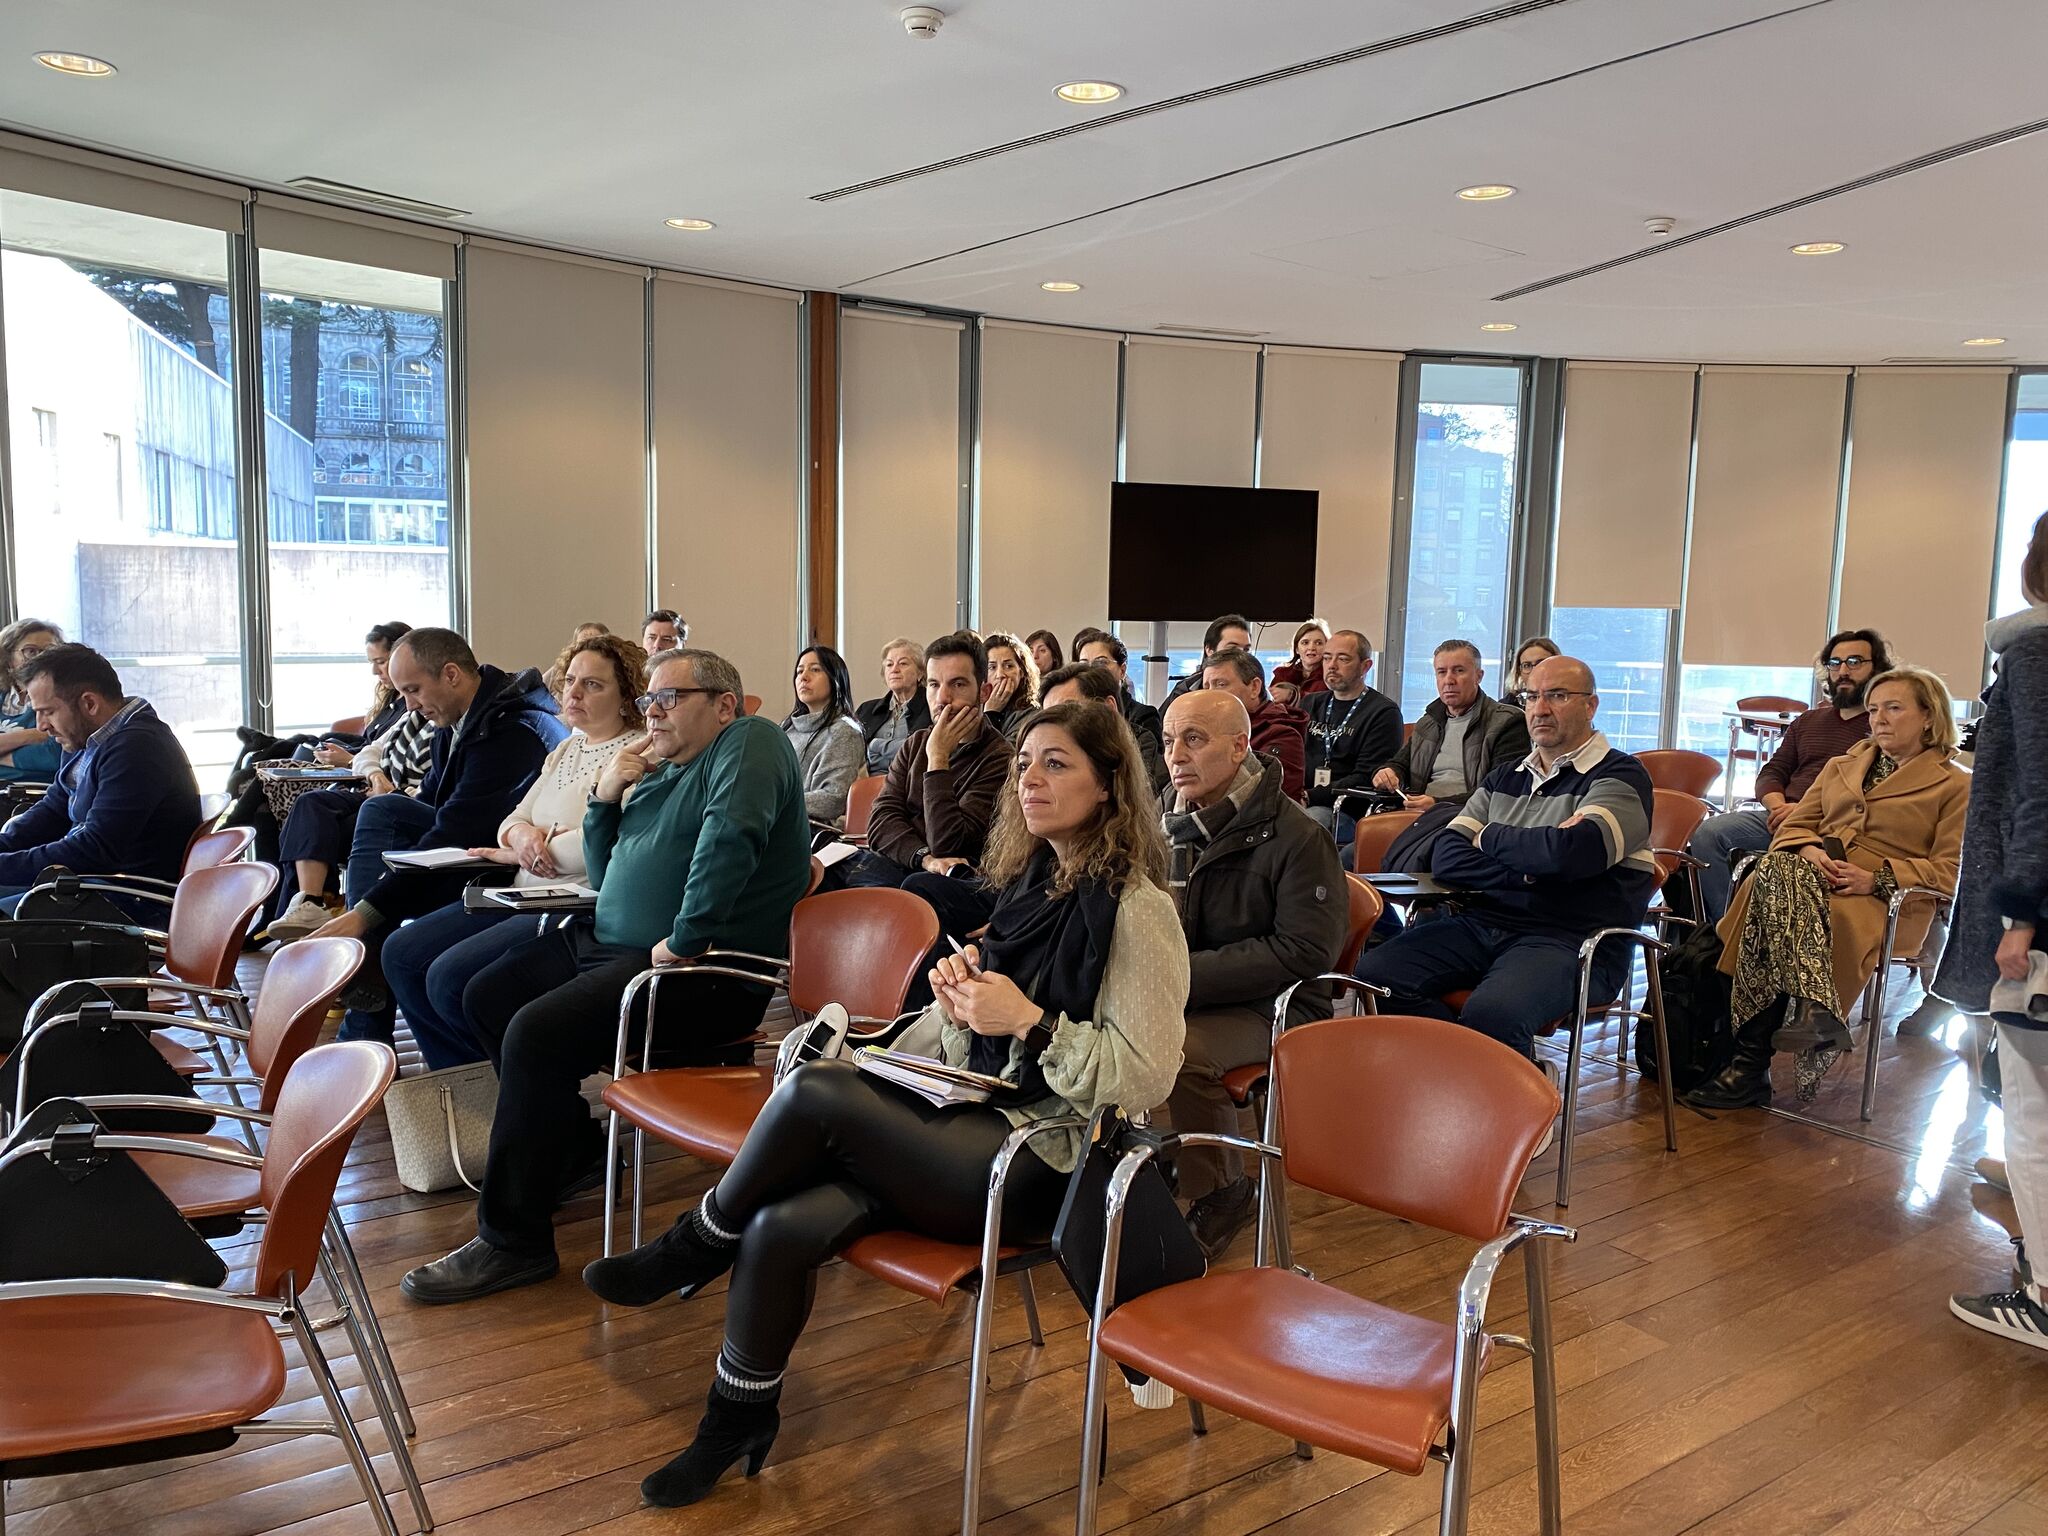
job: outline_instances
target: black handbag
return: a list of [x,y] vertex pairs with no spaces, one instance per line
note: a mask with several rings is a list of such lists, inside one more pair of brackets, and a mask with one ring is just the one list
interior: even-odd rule
[[0,1171],[0,1283],[65,1278],[125,1278],[181,1282],[213,1288],[226,1281],[228,1266],[127,1152],[94,1148],[90,1133],[104,1127],[91,1109],[59,1098],[34,1110],[0,1151],[48,1138],[58,1144],[46,1151],[17,1158]]
[[[99,976],[147,976],[154,967],[145,931],[130,925],[59,918],[29,918],[0,923],[0,1053],[10,1052],[21,1039],[29,1010],[41,994],[64,982]],[[147,1007],[147,988],[116,993],[117,1007],[139,1009]]]
[[[1135,1127],[1112,1109],[1103,1109],[1090,1122],[1087,1145],[1069,1180],[1052,1238],[1053,1255],[1072,1288],[1092,1316],[1099,1287],[1106,1236],[1106,1203],[1110,1179],[1125,1154],[1152,1133]],[[1165,1181],[1155,1157],[1145,1163],[1130,1186],[1126,1203],[1112,1308],[1160,1287],[1198,1278],[1206,1273],[1207,1261]]]

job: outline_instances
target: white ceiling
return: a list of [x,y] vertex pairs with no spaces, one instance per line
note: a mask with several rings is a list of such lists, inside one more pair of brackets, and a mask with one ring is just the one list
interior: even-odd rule
[[[950,16],[936,41],[907,38],[892,0],[596,0],[380,0],[258,8],[226,0],[12,0],[0,18],[0,117],[19,127],[269,185],[311,175],[469,209],[463,226],[695,270],[1026,318],[1138,330],[1183,323],[1253,332],[1276,342],[1599,357],[1843,363],[1901,356],[1989,361],[1965,336],[2006,336],[1992,356],[2048,361],[2048,133],[1936,166],[1505,304],[1494,294],[1646,248],[1645,217],[1673,215],[1683,235],[2047,114],[2048,7],[2039,0],[1679,0],[1585,0],[823,203],[811,195],[1083,120],[1050,91],[1071,77],[1116,79],[1137,106],[1484,11],[1488,0],[1212,0],[938,0]],[[33,63],[39,48],[96,53],[121,68],[107,81],[70,80]],[[1521,194],[1495,205],[1460,204],[1453,189],[1482,180],[1514,183]],[[1842,255],[1795,259],[1789,244],[1844,240]],[[713,218],[711,234],[671,233],[669,215]],[[1039,291],[1048,277],[1084,283],[1069,297]],[[1478,332],[1496,318],[1520,325],[1507,339]]]

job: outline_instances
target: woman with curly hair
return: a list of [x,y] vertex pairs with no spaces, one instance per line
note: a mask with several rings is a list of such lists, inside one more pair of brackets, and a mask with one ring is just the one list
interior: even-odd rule
[[[942,959],[929,975],[936,1000],[898,1045],[1013,1082],[1010,1105],[937,1106],[837,1059],[801,1065],[772,1095],[730,1167],[698,1206],[652,1243],[586,1267],[585,1282],[606,1302],[643,1306],[677,1291],[686,1299],[730,1269],[724,1336],[706,1413],[691,1446],[640,1485],[647,1502],[668,1507],[698,1502],[741,1457],[755,1473],[777,1436],[783,1372],[810,1310],[816,1269],[863,1233],[902,1228],[954,1243],[980,1240],[992,1157],[1015,1126],[1117,1104],[1135,1112],[1161,1104],[1173,1087],[1183,1045],[1189,957],[1166,881],[1165,845],[1134,737],[1120,716],[1091,703],[1062,703],[1026,721],[982,865],[1001,895],[981,944]],[[1046,1241],[1082,1145],[1077,1130],[1041,1135],[1020,1154],[1008,1179],[1002,1241],[1026,1244]]]
[[[637,702],[647,687],[646,655],[635,642],[609,633],[572,641],[554,664],[562,677],[559,712],[572,733],[548,754],[535,781],[500,826],[496,845],[469,851],[490,863],[513,867],[515,886],[585,879],[582,837],[584,811],[602,770],[643,725]],[[458,900],[399,928],[383,945],[382,965],[391,993],[407,1020],[429,1071],[484,1060],[487,1052],[466,1021],[461,998],[470,979],[532,933],[533,919],[509,911],[474,912]]]
[[992,630],[984,636],[990,692],[984,706],[989,724],[1013,742],[1024,723],[1037,709],[1041,675],[1030,646],[1013,633]]

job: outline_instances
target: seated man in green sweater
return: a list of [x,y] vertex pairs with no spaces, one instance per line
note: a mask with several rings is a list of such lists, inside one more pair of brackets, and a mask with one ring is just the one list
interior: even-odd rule
[[[477,974],[463,994],[468,1023],[492,1048],[501,1083],[473,1241],[403,1277],[402,1290],[417,1302],[458,1302],[547,1279],[556,1273],[552,1214],[561,1201],[601,1172],[605,1136],[577,1089],[587,1075],[612,1066],[620,999],[636,974],[717,948],[786,956],[791,910],[808,886],[810,833],[797,760],[785,734],[770,719],[741,715],[742,681],[733,665],[707,650],[677,649],[661,654],[641,700],[648,734],[617,752],[600,777],[582,828],[589,883],[599,891],[595,913],[558,924],[544,919],[536,936]],[[662,987],[652,1065],[704,1064],[724,1059],[760,1024],[771,990],[724,977],[689,977],[686,967]]]

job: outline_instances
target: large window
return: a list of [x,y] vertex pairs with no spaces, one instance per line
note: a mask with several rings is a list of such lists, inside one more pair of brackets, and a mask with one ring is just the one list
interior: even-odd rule
[[1562,608],[1553,609],[1552,634],[1565,654],[1580,658],[1593,669],[1600,697],[1597,725],[1616,747],[1632,753],[1660,746],[1668,633],[1671,613],[1668,609]]
[[2048,508],[2048,373],[2022,373],[2017,382],[2017,395],[2007,467],[1998,556],[1995,613],[2002,616],[2027,606],[2020,584],[2020,566],[2037,520]]
[[236,415],[227,296],[228,236],[210,229],[8,191],[0,193],[0,292],[4,292],[7,396],[17,484],[14,536],[17,612],[49,621],[110,656],[130,693],[145,696],[184,741],[205,790],[221,788],[244,714],[236,507]]
[[371,623],[447,624],[450,616],[445,287],[438,279],[266,249],[262,253],[265,394],[273,413],[266,422],[266,457],[270,488],[270,578],[275,679],[274,716],[279,732],[318,729],[365,710],[372,686],[362,657],[362,634]]
[[[1738,798],[1752,795],[1758,761],[1752,755],[1758,741],[1726,717],[1744,699],[1775,697],[1810,705],[1817,689],[1812,667],[1755,667],[1687,665],[1681,669],[1681,700],[1676,745],[1710,754],[1727,762],[1733,729],[1735,736],[1735,788]],[[1718,780],[1709,797],[1718,800],[1725,783]]]
[[1404,715],[1414,719],[1435,695],[1432,657],[1437,643],[1454,637],[1478,645],[1490,676],[1499,677],[1504,650],[1514,643],[1505,635],[1523,371],[1519,365],[1424,363],[1420,367],[1406,607],[1399,692]]

